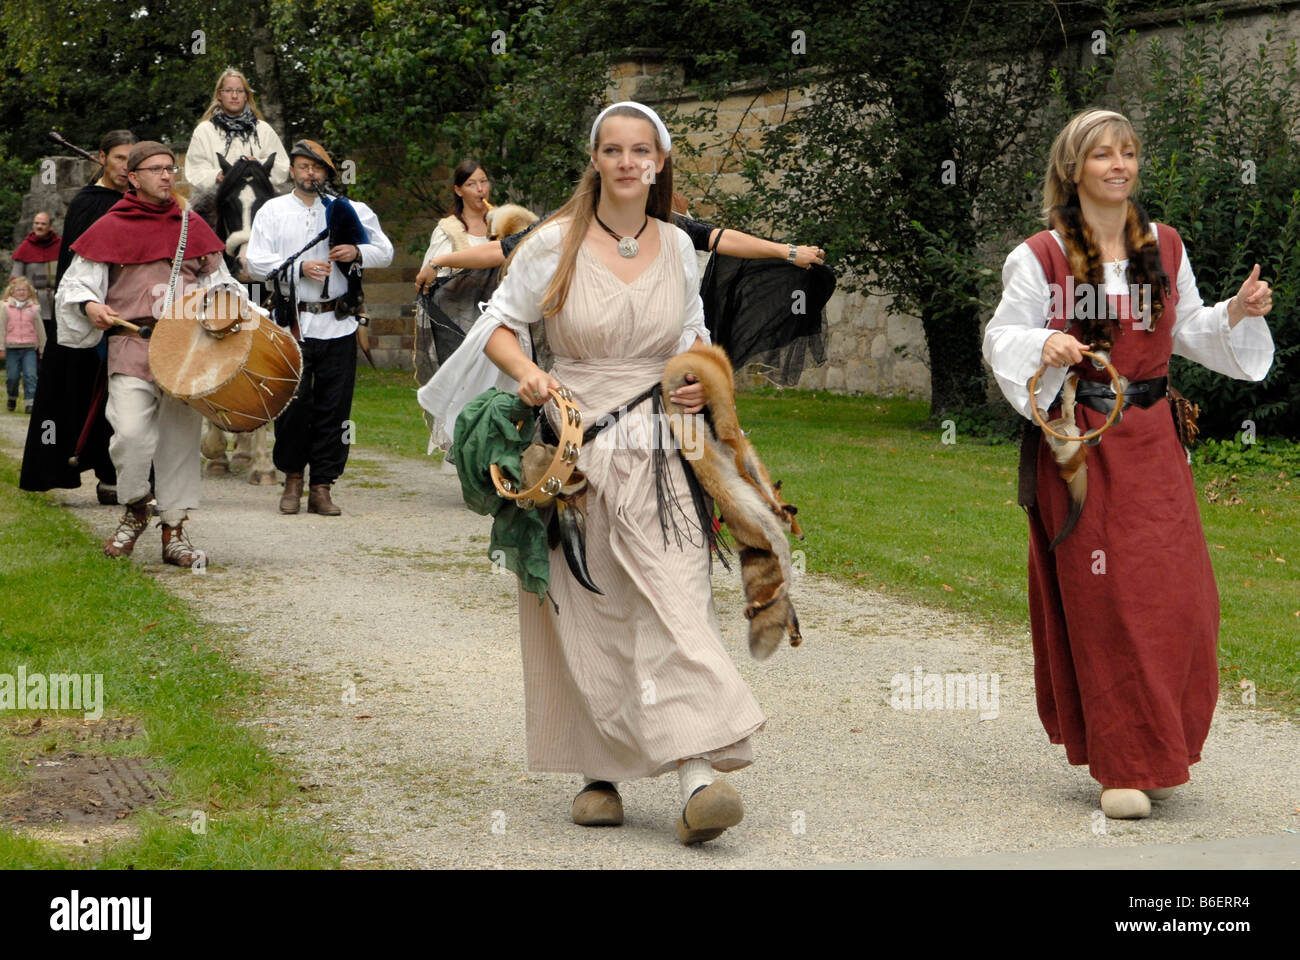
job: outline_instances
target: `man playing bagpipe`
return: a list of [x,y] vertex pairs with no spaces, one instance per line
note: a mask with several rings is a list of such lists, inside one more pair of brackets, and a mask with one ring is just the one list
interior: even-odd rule
[[292,192],[265,202],[254,219],[246,256],[251,275],[267,278],[275,292],[277,322],[290,328],[300,344],[303,358],[302,378],[294,399],[277,420],[273,464],[287,475],[279,511],[290,514],[299,512],[305,472],[309,470],[308,512],[334,516],[342,512],[331,500],[330,485],[344,472],[351,432],[348,423],[355,380],[358,320],[362,305],[361,276],[363,267],[385,268],[392,262],[393,248],[368,205],[334,196],[329,184],[338,173],[325,148],[311,140],[298,140],[290,151]]

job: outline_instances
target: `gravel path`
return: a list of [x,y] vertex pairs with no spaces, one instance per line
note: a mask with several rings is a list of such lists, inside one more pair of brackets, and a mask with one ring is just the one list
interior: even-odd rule
[[[944,613],[810,574],[796,580],[795,599],[806,642],[755,664],[745,648],[738,575],[717,569],[715,588],[725,640],[769,720],[756,739],[756,764],[728,776],[746,801],[746,820],[717,841],[685,850],[672,834],[679,802],[675,776],[622,785],[627,821],[622,828],[586,829],[571,824],[568,807],[581,779],[526,771],[515,577],[494,571],[485,554],[489,522],[462,507],[456,479],[423,462],[386,458],[362,449],[335,490],[342,518],[277,514],[278,488],[249,486],[240,475],[203,481],[203,505],[189,524],[193,540],[212,557],[206,573],[191,574],[161,565],[157,531],[151,527],[132,560],[195,604],[204,617],[241,632],[235,660],[269,678],[273,694],[255,723],[301,771],[315,801],[308,813],[345,836],[352,865],[412,867],[782,867],[1057,850],[1115,852],[1117,848],[1241,837],[1287,837],[1300,827],[1300,725],[1222,699],[1194,779],[1145,822],[1103,821],[1095,783],[1048,742],[1036,716],[1027,632],[996,633]],[[998,675],[996,709],[891,709],[891,677],[922,672]],[[112,532],[119,510],[96,505],[92,482],[59,498],[99,536]],[[18,458],[26,418],[0,416],[0,444]],[[805,551],[816,552],[816,519],[808,518]]]

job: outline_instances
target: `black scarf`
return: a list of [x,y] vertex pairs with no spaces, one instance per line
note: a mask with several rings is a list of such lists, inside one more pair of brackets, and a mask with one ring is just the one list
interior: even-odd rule
[[241,114],[232,117],[219,108],[213,115],[211,120],[214,125],[225,134],[225,147],[223,155],[228,153],[235,137],[250,143],[255,147],[260,146],[257,134],[257,119],[250,106],[246,106]]

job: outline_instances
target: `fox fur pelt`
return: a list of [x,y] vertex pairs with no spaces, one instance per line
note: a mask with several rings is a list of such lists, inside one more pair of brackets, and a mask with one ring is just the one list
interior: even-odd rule
[[525,208],[515,204],[506,204],[492,207],[488,212],[486,217],[489,233],[492,237],[498,239],[520,232],[538,220],[538,216]]
[[[792,578],[790,545],[786,537],[787,530],[802,539],[796,508],[780,498],[781,483],[773,484],[738,422],[735,411],[733,369],[725,352],[717,346],[698,346],[670,359],[665,368],[661,385],[672,428],[684,452],[697,454],[686,458],[702,488],[714,499],[720,515],[738,544],[749,629],[749,649],[756,660],[769,658],[786,634],[794,647],[803,640],[789,593]],[[671,401],[671,392],[687,384],[686,375],[691,374],[704,386],[706,410],[702,416],[682,417],[680,407]]]

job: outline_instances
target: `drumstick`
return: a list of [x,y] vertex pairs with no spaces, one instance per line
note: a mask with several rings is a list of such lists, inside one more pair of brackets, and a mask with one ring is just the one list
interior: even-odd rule
[[113,325],[120,326],[136,333],[143,339],[147,340],[152,336],[153,330],[152,326],[146,327],[142,327],[125,320],[115,314],[109,317]]

